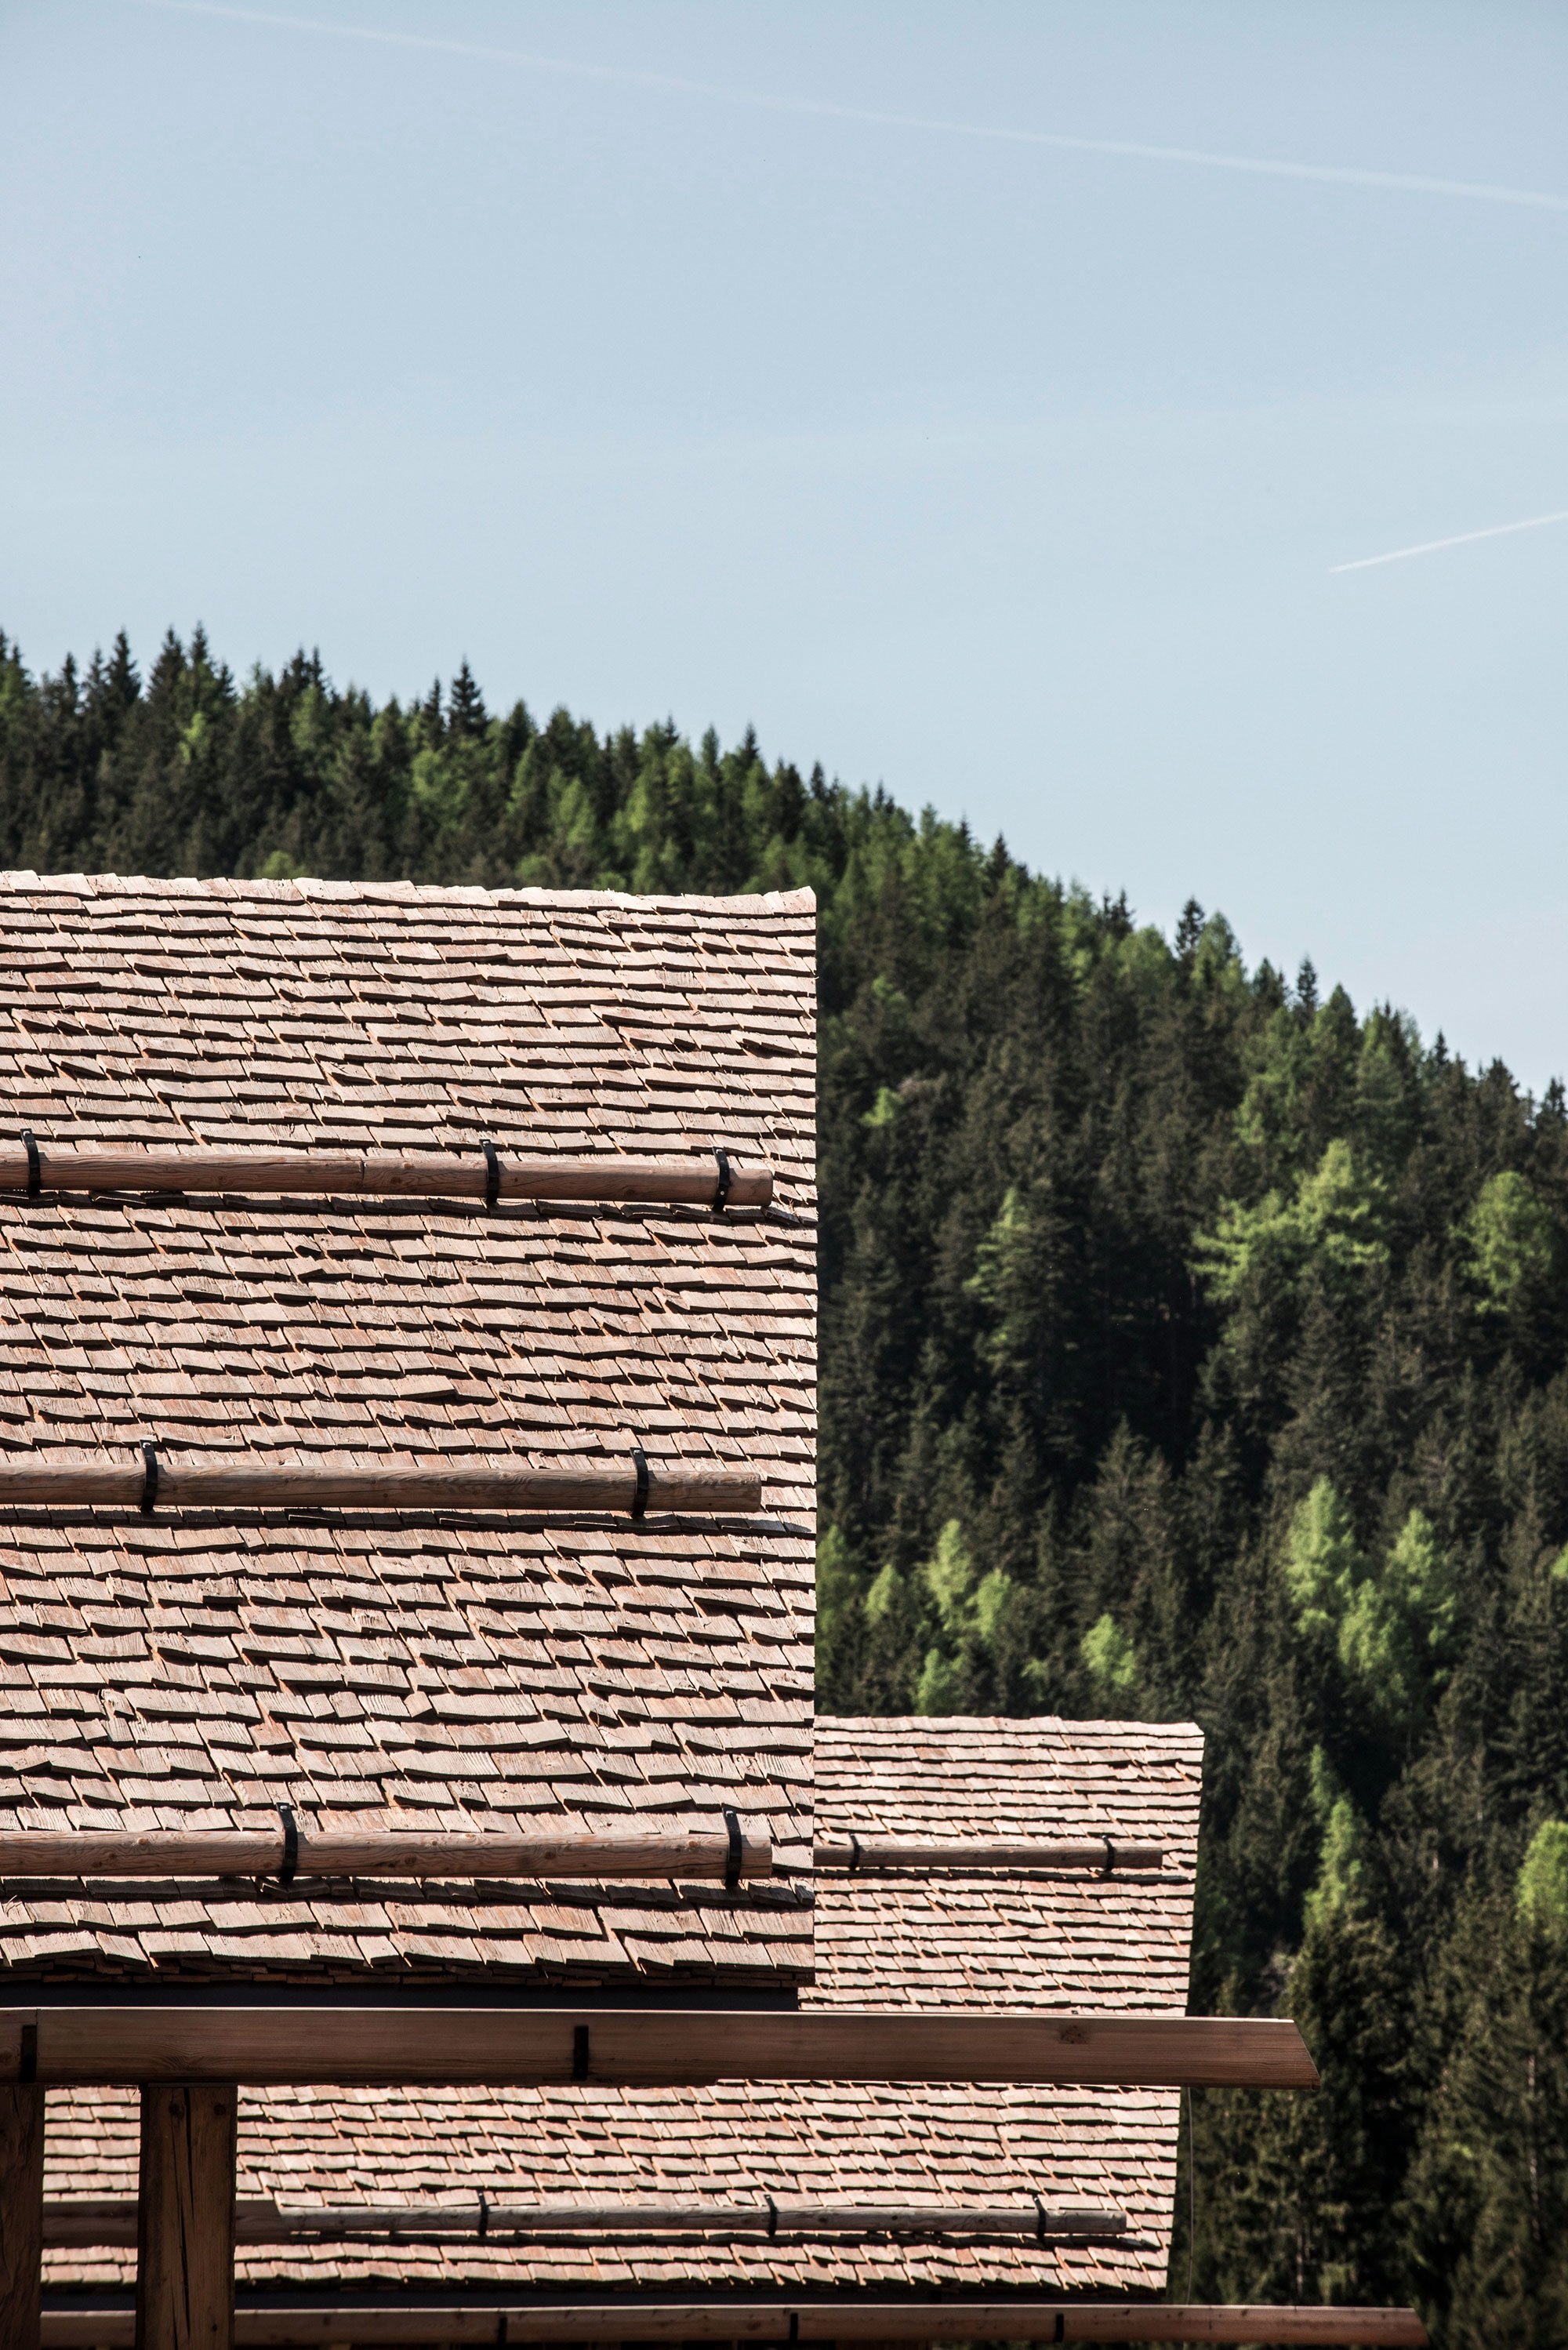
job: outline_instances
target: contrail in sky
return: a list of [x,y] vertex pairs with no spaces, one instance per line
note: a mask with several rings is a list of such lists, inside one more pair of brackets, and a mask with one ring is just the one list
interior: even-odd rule
[[1480,529],[1331,567],[1330,577],[1363,570],[1432,552],[1568,521],[1568,508],[1516,522]]
[[979,124],[757,92],[653,71],[602,65],[448,38],[361,26],[212,0],[136,0],[136,4],[173,12],[523,68],[535,71],[698,97],[773,112],[1087,154],[1193,166],[1252,175],[1478,201],[1561,213],[1568,212],[1568,195],[1435,177],[1234,155],[1206,151]]

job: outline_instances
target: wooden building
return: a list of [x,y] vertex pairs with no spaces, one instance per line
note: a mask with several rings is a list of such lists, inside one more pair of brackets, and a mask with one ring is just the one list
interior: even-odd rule
[[[1200,1747],[1183,1725],[812,1721],[815,979],[810,895],[719,901],[297,883],[9,878],[0,880],[0,1045],[14,1132],[0,1133],[0,2077],[9,2081],[0,2231],[0,2350],[36,2341],[37,2249],[26,2189],[47,2098],[44,2341],[225,2350],[226,2344],[974,2336],[1058,2338],[1421,2340],[1409,2313],[1163,2312],[1180,2082],[1310,2080],[1292,2025],[1184,2023]],[[653,1835],[665,1858],[651,1876],[627,1841]]]

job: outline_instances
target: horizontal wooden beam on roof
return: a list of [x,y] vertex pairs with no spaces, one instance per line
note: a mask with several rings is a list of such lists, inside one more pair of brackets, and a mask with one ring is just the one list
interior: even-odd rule
[[0,1507],[88,1505],[143,1512],[295,1508],[366,1512],[463,1512],[645,1514],[751,1514],[762,1508],[762,1481],[751,1471],[648,1465],[642,1476],[636,1468],[540,1470],[517,1467],[425,1467],[400,1461],[382,1467],[275,1467],[251,1459],[243,1466],[127,1465],[111,1461],[76,1463],[32,1459],[23,1464],[13,1455],[0,1465]]
[[279,1195],[312,1194],[687,1204],[712,1208],[764,1207],[772,1201],[772,1169],[739,1165],[714,1149],[701,1157],[657,1159],[607,1152],[590,1157],[519,1156],[497,1147],[493,1162],[480,1142],[454,1154],[322,1151],[305,1148],[241,1151],[196,1144],[130,1149],[36,1141],[30,1153],[25,1141],[0,1147],[0,1190],[30,1192],[70,1191]]
[[501,1834],[296,1831],[292,1846],[282,1825],[265,1833],[113,1833],[0,1830],[0,1879],[51,1877],[182,1878],[210,1877],[332,1878],[359,1876],[424,1879],[569,1877],[739,1882],[770,1876],[773,1854],[768,1835],[742,1830],[695,1834],[669,1827],[630,1833],[571,1831]]
[[977,1836],[961,1839],[894,1838],[876,1835],[856,1836],[816,1846],[814,1856],[816,1867],[853,1874],[932,1870],[1090,1870],[1103,1874],[1161,1869],[1165,1847],[1154,1843],[1131,1841],[1103,1835],[1086,1838],[1061,1839]]
[[[1416,2313],[1407,2307],[1189,2305],[1132,2301],[1010,2300],[877,2301],[857,2288],[841,2299],[786,2302],[700,2301],[680,2303],[453,2301],[433,2295],[389,2303],[336,2299],[244,2300],[235,2310],[235,2350],[307,2350],[337,2343],[379,2345],[649,2342],[1012,2341],[1373,2345],[1373,2350],[1426,2350],[1429,2336]],[[135,2337],[130,2309],[108,2303],[44,2309],[41,2350],[130,2350]]]
[[73,2086],[225,2080],[249,2085],[527,2085],[591,2082],[637,2087],[742,2080],[1268,2087],[1316,2086],[1317,2072],[1291,2019],[951,2010],[815,2009],[794,2011],[551,2008],[400,2010],[384,2005],[253,2008],[102,2003],[89,2006],[0,2006],[0,2078]]
[[[462,2202],[389,2205],[281,2206],[271,2198],[242,2198],[236,2205],[236,2242],[254,2244],[326,2239],[355,2241],[385,2237],[461,2241],[577,2236],[618,2240],[654,2236],[801,2238],[897,2234],[1023,2238],[1043,2242],[1112,2240],[1127,2231],[1125,2213],[1109,2207],[1021,2203],[979,2207],[896,2204],[857,2205],[793,2199],[707,2204],[518,2204],[473,2197]],[[138,2207],[134,2198],[51,2199],[43,2209],[43,2243],[52,2249],[133,2244],[137,2241]]]

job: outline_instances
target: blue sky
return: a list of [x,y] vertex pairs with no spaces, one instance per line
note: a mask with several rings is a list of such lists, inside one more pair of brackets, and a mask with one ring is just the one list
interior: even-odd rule
[[[140,653],[199,619],[236,669],[316,644],[335,677],[408,695],[468,657],[493,702],[759,734],[766,750],[926,803],[1167,925],[1189,896],[1228,913],[1247,951],[1400,1004],[1471,1059],[1502,1055],[1534,1087],[1568,1066],[1561,971],[1568,929],[1568,522],[1345,573],[1356,558],[1568,508],[1568,14],[1559,7],[1292,0],[718,5],[716,0],[327,0],[291,11],[94,0],[2,0],[0,34],[0,622],[37,667],[129,629]],[[1042,135],[1342,172],[1307,177],[1041,142]]]

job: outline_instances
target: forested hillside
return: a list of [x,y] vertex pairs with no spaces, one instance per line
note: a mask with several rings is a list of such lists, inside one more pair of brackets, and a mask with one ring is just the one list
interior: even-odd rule
[[200,640],[165,644],[142,682],[122,639],[108,660],[36,681],[0,639],[0,864],[42,869],[265,873],[714,891],[811,883],[822,905],[823,1430],[822,1699],[826,1707],[1197,1716],[1210,1737],[1197,2002],[1296,2013],[1324,2070],[1319,2097],[1198,2096],[1193,2292],[1220,2299],[1417,2299],[1453,2345],[1559,2345],[1568,2334],[1568,1118],[1559,1089],[1532,1104],[1501,1066],[1473,1073],[1389,1010],[1362,1013],[1313,974],[1245,969],[1225,920],[1190,907],[1171,940],[939,822],[708,736],[695,750],[667,726],[603,737],[568,715],[490,714],[469,674],[406,708],[334,690],[315,660],[236,685]]

